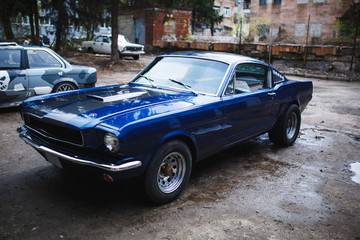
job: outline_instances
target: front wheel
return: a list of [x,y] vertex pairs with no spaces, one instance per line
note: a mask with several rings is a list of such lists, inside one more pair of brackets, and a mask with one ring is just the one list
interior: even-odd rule
[[90,53],[95,54],[95,50],[94,52],[93,48],[89,47],[91,48],[88,48],[88,53]]
[[290,106],[281,120],[275,127],[268,132],[270,140],[276,144],[278,145],[285,146],[285,147],[290,146],[294,143],[297,138],[300,129],[301,119],[301,114],[298,106],[294,104]]
[[175,200],[180,194],[185,187],[189,179],[192,167],[192,159],[190,151],[186,144],[178,140],[174,140],[164,143],[158,150],[152,159],[145,175],[145,190],[150,199],[155,203],[162,204]]

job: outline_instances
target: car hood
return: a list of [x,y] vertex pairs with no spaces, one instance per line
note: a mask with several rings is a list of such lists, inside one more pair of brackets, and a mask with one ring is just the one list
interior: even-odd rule
[[164,114],[174,111],[178,111],[181,109],[190,107],[195,104],[193,100],[196,96],[192,93],[170,91],[172,90],[145,88],[138,85],[116,85],[75,91],[66,93],[54,94],[30,98],[22,104],[24,114],[28,113],[36,116],[46,121],[57,122],[57,124],[66,125],[81,129],[90,128],[102,123],[110,127],[115,126],[118,128],[132,122],[137,121],[157,115]]
[[120,45],[118,46],[134,47],[143,47],[143,45],[133,43],[127,42],[128,43],[121,42],[117,43]]

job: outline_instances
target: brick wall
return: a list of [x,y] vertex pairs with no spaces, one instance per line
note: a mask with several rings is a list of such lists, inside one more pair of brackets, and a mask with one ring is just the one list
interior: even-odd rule
[[125,34],[129,39],[133,39],[133,19],[140,18],[145,18],[145,39],[146,45],[153,45],[153,41],[160,41],[164,35],[164,24],[166,20],[170,19],[174,21],[175,25],[175,35],[176,39],[185,39],[189,36],[190,32],[190,28],[191,10],[185,9],[176,9],[169,12],[164,9],[158,8],[152,8],[154,9],[132,11],[130,12],[121,12],[119,18],[119,31]]
[[[267,61],[269,58],[269,46],[265,44],[243,44],[240,48],[238,44],[226,43],[193,42],[176,42],[154,41],[153,49],[161,51],[171,51],[196,50],[230,52],[248,56]],[[327,70],[331,68],[332,70],[341,72],[349,70],[352,51],[352,47],[336,46],[315,46],[307,46],[307,62],[305,67],[320,70]],[[292,67],[303,67],[305,51],[305,45],[300,45],[292,44],[290,45],[276,45],[272,46],[272,56],[271,58],[273,62]],[[356,62],[355,70],[360,72],[360,48],[357,48],[355,63]]]

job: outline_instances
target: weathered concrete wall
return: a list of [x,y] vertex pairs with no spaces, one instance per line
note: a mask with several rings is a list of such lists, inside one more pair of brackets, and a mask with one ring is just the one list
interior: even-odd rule
[[263,23],[280,30],[282,36],[278,37],[285,37],[292,42],[299,44],[305,44],[307,28],[308,17],[310,14],[309,40],[314,44],[321,44],[333,42],[335,41],[336,34],[334,32],[334,20],[337,18],[342,16],[350,6],[352,2],[351,0],[282,0],[280,4],[272,4],[272,1],[267,0],[267,4],[261,5],[259,0],[251,1],[251,17],[253,22],[256,19],[262,19]]
[[[156,41],[153,46],[154,50],[168,51],[195,50],[216,51],[237,53],[263,60],[268,61],[270,48],[268,45],[262,44],[242,44],[240,47],[238,44],[226,43],[193,42],[172,42]],[[305,68],[329,71],[328,70],[343,72],[349,71],[352,52],[352,47],[336,46],[308,46]],[[305,46],[292,44],[293,45],[276,45],[272,46],[271,57],[271,62],[275,64],[280,64],[291,67],[304,67]],[[355,60],[355,68],[357,72],[360,72],[360,48],[357,48]]]
[[119,34],[125,35],[131,42],[134,42],[134,31],[133,33],[134,28],[133,15],[120,15],[118,18],[118,24]]

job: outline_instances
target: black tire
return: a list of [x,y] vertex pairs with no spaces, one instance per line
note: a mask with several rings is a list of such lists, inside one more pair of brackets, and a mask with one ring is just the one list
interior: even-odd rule
[[286,147],[291,146],[296,140],[298,136],[300,128],[301,122],[301,114],[298,106],[294,104],[293,103],[288,109],[281,120],[275,126],[275,127],[268,132],[269,137],[271,141],[277,145],[283,146]]
[[88,48],[88,53],[90,53],[94,54],[96,52],[92,49],[94,48],[89,47],[91,48]]
[[139,55],[134,55],[133,58],[134,60],[138,60],[139,59]]
[[192,166],[192,159],[190,151],[187,145],[181,141],[173,140],[163,144],[156,152],[151,161],[146,172],[144,180],[145,190],[151,201],[157,204],[162,204],[170,202],[176,199],[184,189],[190,177]]
[[78,88],[72,83],[70,82],[62,82],[64,83],[60,83],[56,85],[53,89],[53,93],[68,91],[74,90]]
[[120,51],[118,51],[119,53],[119,59],[122,59],[123,57]]

